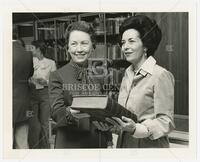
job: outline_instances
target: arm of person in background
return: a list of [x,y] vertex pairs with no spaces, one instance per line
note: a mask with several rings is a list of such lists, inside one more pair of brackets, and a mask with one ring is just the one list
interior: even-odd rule
[[33,76],[34,71],[33,62],[33,56],[31,52],[29,52],[31,61],[29,62],[31,62],[30,65],[30,77]]
[[65,104],[64,97],[63,83],[60,77],[59,78],[59,74],[55,71],[50,74],[49,83],[49,97],[51,109],[51,115],[53,119],[53,120],[57,122],[57,126],[66,126],[73,123],[74,119],[70,111],[70,108]]
[[56,71],[57,67],[56,66],[55,60],[54,62],[53,60],[51,68],[51,72],[52,72]]
[[[45,86],[47,86],[49,83],[49,77],[45,78],[47,79],[41,78],[36,78],[36,82],[37,82],[42,85]],[[55,71],[56,71],[56,66],[55,61],[52,60],[51,64],[51,68],[49,72],[49,74]],[[48,75],[47,74],[47,76],[48,76]]]

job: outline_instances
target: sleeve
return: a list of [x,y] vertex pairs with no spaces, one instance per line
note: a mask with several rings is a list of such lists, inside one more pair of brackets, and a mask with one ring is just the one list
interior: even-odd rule
[[112,133],[109,131],[107,131],[106,134],[107,146],[113,146],[113,140]]
[[56,71],[50,74],[49,83],[49,97],[51,109],[51,114],[52,118],[56,123],[57,121],[57,127],[64,126],[66,126],[71,123],[72,120],[73,122],[73,117],[71,113],[70,112],[68,105],[65,105],[64,98],[63,84],[61,79]]
[[158,78],[155,84],[154,89],[154,105],[155,119],[148,119],[141,123],[144,125],[145,125],[150,133],[150,139],[154,140],[166,135],[168,135],[175,127],[173,119],[174,115],[174,79],[173,75],[169,72],[165,70],[161,74]]
[[52,72],[56,71],[57,67],[56,69],[56,64],[54,60],[52,63],[51,72]]
[[33,64],[33,57],[32,53],[29,53],[30,57],[30,76],[29,77],[33,76],[34,71]]
[[[52,61],[52,64],[51,64],[50,74],[53,72],[56,71],[57,68],[56,68],[56,64],[55,61]],[[48,79],[46,80],[48,85],[49,85],[49,76]],[[49,75],[50,76],[50,75]]]

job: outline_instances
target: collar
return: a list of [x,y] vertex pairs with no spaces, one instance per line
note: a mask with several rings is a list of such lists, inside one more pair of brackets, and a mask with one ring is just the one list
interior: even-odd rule
[[148,73],[152,75],[154,66],[156,64],[156,60],[151,56],[149,56],[147,60],[142,64],[141,68],[139,68],[139,70],[138,73],[139,71],[142,75],[146,75]]
[[88,66],[88,62],[87,61],[82,64],[78,64],[76,63],[71,59],[69,63],[71,66],[77,69],[81,69],[80,70],[83,68],[87,68]]
[[37,61],[38,62],[46,61],[47,59],[48,58],[44,57],[41,59],[40,59],[37,57],[33,56],[33,60]]
[[133,67],[132,65],[129,66],[126,71],[127,74],[130,79],[135,75],[136,75],[140,73],[141,75],[146,76],[147,74],[148,73],[152,75],[154,66],[156,64],[156,60],[151,56],[148,57],[148,58],[136,72],[134,72]]
[[82,80],[85,75],[87,75],[87,70],[88,64],[87,60],[84,64],[80,65],[76,63],[71,59],[69,63],[70,67],[71,65],[72,67],[75,71],[75,78],[78,80]]

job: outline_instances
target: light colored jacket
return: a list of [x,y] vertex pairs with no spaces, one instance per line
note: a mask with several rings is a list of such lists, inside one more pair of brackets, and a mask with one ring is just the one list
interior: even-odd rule
[[140,123],[145,125],[149,129],[151,136],[148,138],[152,140],[158,139],[161,137],[166,136],[175,128],[173,119],[174,113],[174,77],[170,72],[156,64],[156,61],[151,55],[143,64],[139,70],[135,74],[132,65],[127,68],[121,84],[118,102],[129,110],[137,115]]

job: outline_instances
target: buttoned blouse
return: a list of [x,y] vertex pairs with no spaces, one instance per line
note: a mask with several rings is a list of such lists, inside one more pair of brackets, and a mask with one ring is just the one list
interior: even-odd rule
[[125,74],[122,81],[119,94],[118,103],[137,115],[139,122],[147,127],[151,134],[150,139],[157,139],[161,137],[169,134],[174,128],[173,113],[174,115],[174,78],[172,74],[168,71],[160,66],[156,64],[156,61],[151,55],[142,65],[137,72],[134,72],[132,64],[126,69]]

